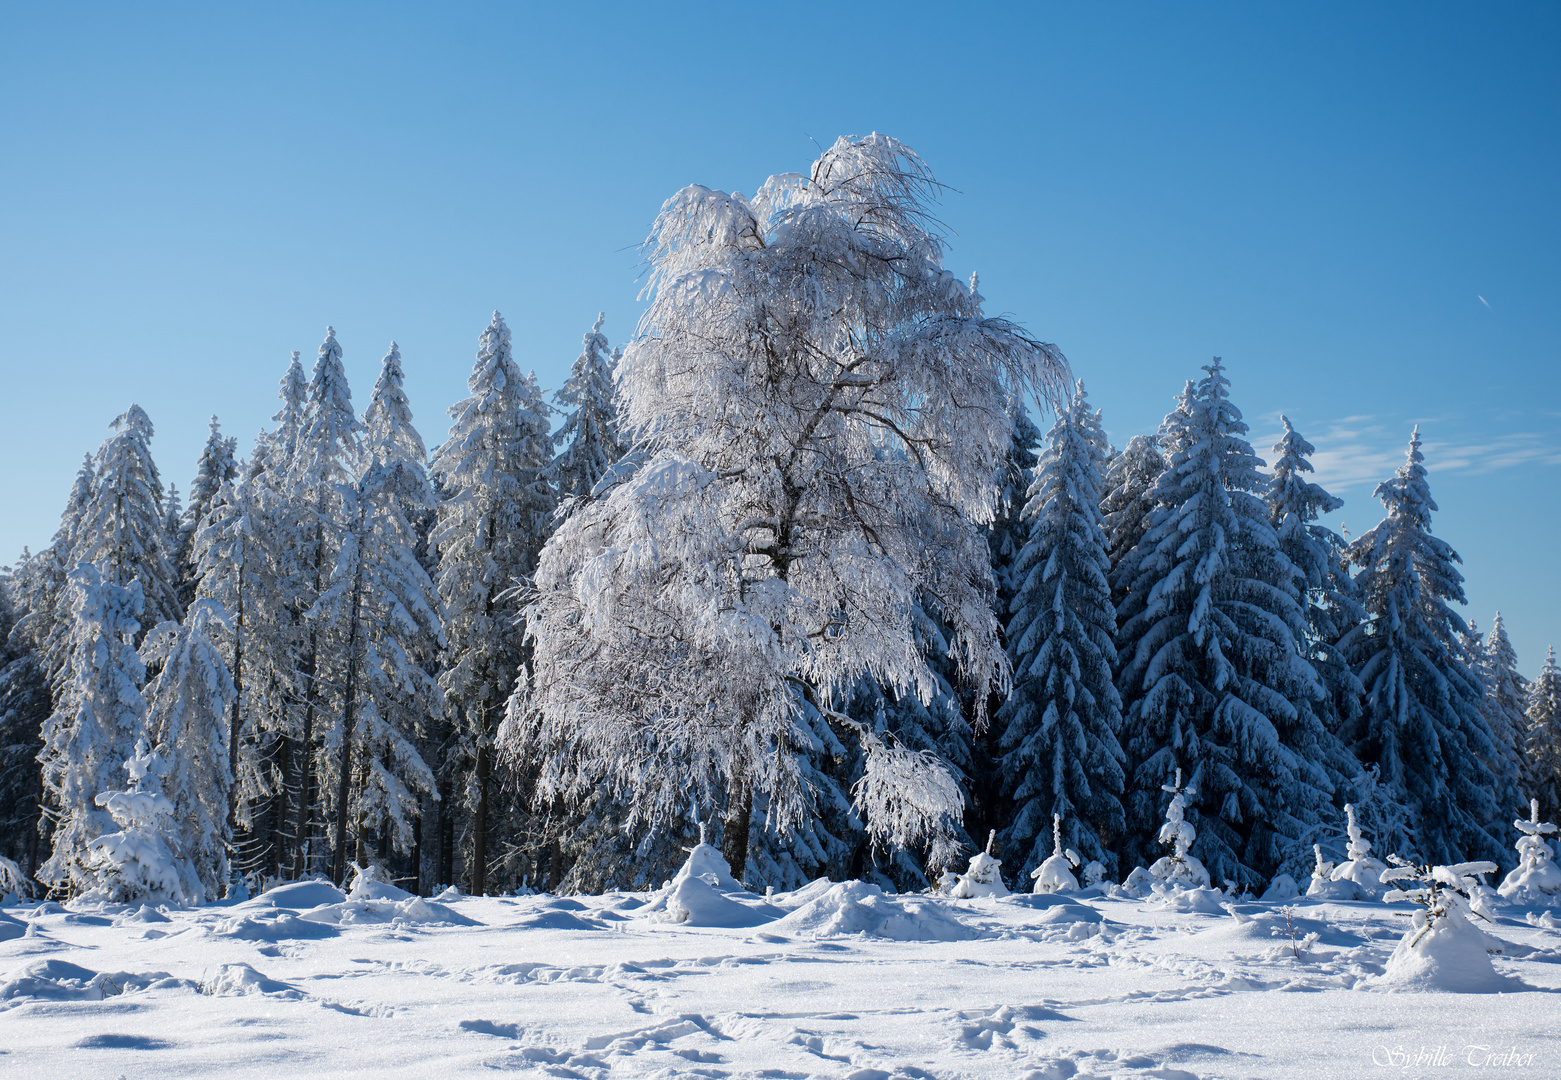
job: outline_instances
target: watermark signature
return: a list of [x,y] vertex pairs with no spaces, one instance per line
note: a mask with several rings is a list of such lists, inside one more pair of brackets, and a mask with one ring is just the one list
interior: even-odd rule
[[1536,1055],[1532,1052],[1525,1052],[1516,1047],[1503,1047],[1469,1043],[1460,1045],[1441,1044],[1434,1046],[1377,1045],[1372,1048],[1371,1059],[1374,1066],[1397,1070],[1458,1067],[1509,1069],[1527,1069],[1533,1066]]

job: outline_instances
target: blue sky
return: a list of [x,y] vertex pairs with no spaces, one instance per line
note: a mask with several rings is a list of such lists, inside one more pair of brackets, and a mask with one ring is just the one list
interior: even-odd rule
[[270,415],[290,349],[311,361],[327,323],[336,326],[361,408],[389,340],[399,341],[422,433],[437,443],[492,308],[509,318],[520,359],[556,388],[598,309],[614,342],[630,335],[638,312],[638,244],[662,200],[688,182],[752,192],[770,173],[803,169],[836,134],[887,131],[918,149],[950,189],[941,206],[955,272],[980,271],[989,311],[1011,314],[1068,354],[1117,441],[1155,427],[1184,380],[1220,353],[1263,454],[1285,413],[1317,445],[1323,477],[1348,503],[1336,519],[1359,533],[1380,516],[1371,488],[1399,463],[1412,424],[1422,424],[1441,534],[1464,555],[1473,619],[1501,609],[1529,676],[1560,637],[1561,401],[1560,9],[1551,4],[876,5],[282,5],[5,5],[0,16],[0,424],[0,560],[48,542],[79,460],[131,400],[144,405],[159,428],[154,450],[167,478],[186,488],[212,411],[245,445]]

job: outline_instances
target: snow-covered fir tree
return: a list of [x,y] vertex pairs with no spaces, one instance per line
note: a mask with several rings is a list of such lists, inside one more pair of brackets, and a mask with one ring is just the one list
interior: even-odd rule
[[415,746],[427,720],[436,720],[442,712],[442,697],[433,673],[434,657],[443,640],[434,586],[414,553],[418,537],[412,518],[434,504],[425,469],[425,455],[402,385],[399,349],[392,343],[366,414],[365,472],[347,501],[348,516],[330,586],[306,615],[310,624],[341,653],[341,728],[329,751],[336,780],[333,879],[344,882],[349,858],[363,865],[394,850],[410,852],[422,797],[433,793],[433,774]]
[[99,879],[90,866],[90,843],[113,826],[94,801],[98,794],[112,787],[144,730],[146,706],[140,690],[146,673],[134,643],[140,631],[144,608],[141,581],[133,578],[124,586],[113,583],[93,563],[82,563],[69,574],[68,599],[73,615],[66,668],[71,674],[42,730],[44,747],[40,757],[46,814],[51,827],[52,852],[36,876],[40,881],[73,894],[95,887]]
[[1497,838],[1495,781],[1486,763],[1497,752],[1479,705],[1483,686],[1460,659],[1458,637],[1465,626],[1448,602],[1464,603],[1462,577],[1454,565],[1460,560],[1450,545],[1431,534],[1431,515],[1437,508],[1429,492],[1418,427],[1411,438],[1406,463],[1375,490],[1388,516],[1352,543],[1351,558],[1362,569],[1356,581],[1368,619],[1346,635],[1339,645],[1366,690],[1362,715],[1346,735],[1353,751],[1363,764],[1377,764],[1391,799],[1408,810],[1402,832],[1378,836],[1386,850],[1441,863],[1471,857],[1508,858]]
[[1180,767],[1203,795],[1198,832],[1199,855],[1214,877],[1253,886],[1265,881],[1329,803],[1331,785],[1318,760],[1326,734],[1311,707],[1324,695],[1318,678],[1299,650],[1308,629],[1300,593],[1305,581],[1281,549],[1263,500],[1269,486],[1229,392],[1223,365],[1217,357],[1161,427],[1169,465],[1156,484],[1148,531],[1121,564],[1133,573],[1119,616],[1119,681],[1131,774],[1126,856],[1144,862],[1160,813],[1152,792]]
[[355,510],[353,494],[362,457],[361,442],[363,428],[354,411],[339,342],[328,326],[308,387],[305,410],[293,450],[288,481],[292,507],[298,515],[299,541],[293,554],[290,598],[303,616],[303,651],[299,659],[303,705],[299,739],[300,767],[293,870],[296,877],[323,866],[329,845],[329,800],[335,793],[333,763],[341,744],[343,717],[340,697],[346,662],[345,642],[331,636],[335,627],[309,615],[330,587]]
[[1325,742],[1323,764],[1335,785],[1354,776],[1359,767],[1337,737],[1337,733],[1356,721],[1363,690],[1336,645],[1344,635],[1366,617],[1348,571],[1347,544],[1341,536],[1317,520],[1343,506],[1343,501],[1305,477],[1315,471],[1310,460],[1316,449],[1293,428],[1287,416],[1281,416],[1284,433],[1272,449],[1276,456],[1272,482],[1267,494],[1270,523],[1274,526],[1280,549],[1304,578],[1303,599],[1307,629],[1301,643],[1327,694],[1316,706],[1329,737]]
[[70,567],[89,562],[97,565],[105,580],[120,587],[139,580],[146,604],[146,625],[183,616],[178,599],[178,575],[169,560],[164,491],[149,446],[155,430],[149,417],[139,406],[133,405],[110,425],[114,432],[102,445],[94,462],[93,490],[83,510],[69,558]]
[[[510,330],[496,311],[482,337],[468,385],[470,395],[449,409],[453,421],[447,440],[434,452],[432,468],[444,495],[431,539],[440,554],[436,586],[443,606],[446,640],[440,683],[453,710],[453,744],[445,749],[442,796],[447,814],[456,800],[462,808],[467,887],[474,894],[486,892],[492,804],[495,798],[493,741],[523,655],[517,589],[531,579],[556,501],[547,477],[552,456],[549,411],[532,376],[524,375],[513,359]],[[445,857],[446,871],[453,874],[453,859]]]
[[1529,686],[1526,712],[1527,732],[1525,747],[1526,767],[1533,784],[1532,797],[1539,798],[1540,810],[1549,818],[1561,817],[1561,672],[1557,666],[1554,648],[1550,647],[1539,674]]
[[193,552],[195,537],[222,484],[236,480],[238,472],[236,439],[222,435],[217,416],[212,414],[209,423],[209,434],[197,463],[196,475],[191,485],[188,503],[180,517],[173,560],[181,575],[181,603],[187,607],[194,598],[198,570]]
[[177,853],[180,837],[173,804],[163,794],[162,781],[168,770],[168,762],[141,738],[123,765],[130,778],[127,790],[112,789],[99,793],[94,800],[120,829],[102,834],[91,841],[85,869],[91,884],[84,891],[89,898],[117,903],[166,903],[199,902],[201,896],[188,892],[188,884],[194,876],[192,868]]
[[1110,600],[1109,565],[1099,495],[1107,449],[1097,412],[1090,410],[1082,382],[1046,437],[1023,513],[1028,532],[1014,565],[1015,592],[1007,627],[1007,649],[1013,668],[1013,688],[996,715],[1002,730],[1001,784],[1011,812],[1002,847],[1022,878],[1049,856],[1047,823],[1059,816],[1067,821],[1065,843],[1089,859],[1113,866],[1112,844],[1123,832],[1124,755],[1117,739],[1122,720],[1119,695],[1113,683],[1115,612]]
[[1024,513],[1042,436],[1022,401],[1016,399],[1009,404],[1010,420],[1013,426],[1013,434],[1002,474],[1003,483],[999,496],[996,515],[988,533],[996,592],[996,608],[1001,623],[1005,623],[1014,596],[1024,575],[1016,567],[1017,558],[1029,532]]
[[[618,373],[624,416],[642,453],[637,467],[618,470],[561,525],[542,555],[527,629],[536,650],[525,721],[506,727],[512,749],[537,765],[539,797],[580,803],[602,783],[626,796],[632,819],[652,831],[685,828],[689,801],[722,808],[724,854],[739,879],[746,875],[755,808],[764,799],[768,829],[787,830],[807,813],[802,703],[806,701],[867,748],[864,779],[899,749],[834,707],[865,675],[894,691],[931,698],[936,688],[910,616],[919,600],[949,626],[962,669],[980,702],[1004,667],[990,605],[991,573],[986,538],[1012,433],[1006,407],[1011,395],[1038,386],[1050,397],[1066,384],[1063,358],[1006,321],[984,316],[970,291],[945,270],[926,208],[933,178],[915,153],[891,138],[876,136],[835,142],[808,173],[773,177],[751,198],[691,185],[665,203],[648,242],[653,298]],[[949,807],[905,799],[893,806],[869,798],[868,831],[915,842],[918,825],[943,820]],[[914,790],[958,793],[945,770],[929,767],[938,779]]]
[[1525,713],[1528,694],[1527,682],[1517,670],[1517,656],[1498,610],[1483,648],[1483,674],[1486,686],[1485,714],[1490,727],[1500,768],[1493,766],[1492,773],[1509,778],[1506,785],[1498,788],[1498,809],[1522,808],[1524,795],[1532,790],[1535,778],[1530,774],[1525,749],[1528,725]]
[[[38,754],[41,749],[41,726],[51,711],[48,680],[30,635],[19,631],[21,582],[26,580],[33,556],[25,550],[16,571],[0,568],[0,858],[9,858],[28,877],[38,866],[39,786]],[[17,892],[16,887],[0,884],[0,892]]]
[[180,865],[182,895],[193,902],[221,899],[229,883],[229,806],[232,777],[229,762],[229,711],[238,695],[213,625],[227,623],[232,616],[214,600],[196,600],[181,623],[166,622],[151,630],[141,648],[141,659],[160,668],[143,692],[148,709],[144,733],[159,748],[164,764],[160,777],[162,792],[171,804],[173,849]]
[[584,335],[581,355],[574,361],[568,381],[553,397],[566,418],[553,438],[565,448],[553,463],[560,499],[588,495],[610,468],[622,458],[627,449],[623,436],[619,433],[614,383],[615,357],[602,330],[605,314],[600,312],[590,331]]
[[1111,601],[1119,606],[1127,593],[1132,573],[1121,564],[1137,547],[1148,526],[1149,514],[1155,508],[1154,491],[1160,475],[1165,471],[1165,458],[1157,436],[1138,435],[1130,438],[1126,446],[1109,457],[1102,485],[1101,507],[1111,568],[1109,576],[1112,586]]

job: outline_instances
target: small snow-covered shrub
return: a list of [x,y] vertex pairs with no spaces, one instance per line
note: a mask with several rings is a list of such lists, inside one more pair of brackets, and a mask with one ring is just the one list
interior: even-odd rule
[[1553,851],[1546,837],[1558,831],[1555,822],[1539,822],[1538,799],[1531,799],[1531,816],[1529,820],[1516,819],[1513,824],[1521,834],[1515,846],[1519,856],[1519,864],[1503,881],[1497,890],[1502,897],[1514,903],[1539,906],[1561,902],[1561,868],[1556,865]]
[[1348,844],[1347,848],[1348,860],[1334,868],[1330,879],[1335,882],[1351,881],[1360,893],[1367,898],[1380,898],[1384,890],[1380,876],[1388,867],[1371,855],[1372,845],[1364,836],[1357,822],[1354,804],[1346,804]]
[[1196,837],[1196,829],[1184,819],[1187,797],[1197,794],[1195,788],[1182,788],[1182,769],[1177,769],[1174,785],[1162,785],[1162,790],[1173,795],[1167,810],[1167,819],[1161,828],[1158,837],[1160,844],[1172,846],[1172,853],[1156,861],[1149,869],[1149,873],[1158,883],[1177,888],[1209,888],[1210,877],[1202,862],[1189,854],[1190,847]]
[[1335,879],[1336,868],[1334,864],[1324,859],[1321,844],[1314,844],[1313,848],[1316,861],[1306,895],[1312,898],[1328,900],[1354,900],[1360,898],[1360,891],[1352,879]]
[[1471,904],[1481,884],[1477,876],[1497,870],[1495,863],[1479,861],[1449,865],[1416,865],[1390,854],[1391,867],[1382,873],[1383,883],[1412,882],[1412,886],[1391,889],[1383,898],[1388,901],[1409,900],[1421,906],[1412,917],[1412,926],[1395,949],[1381,978],[1382,983],[1407,988],[1472,992],[1501,990],[1507,983],[1493,968],[1487,954],[1500,944],[1469,921],[1470,915],[1480,917]]
[[1041,863],[1030,875],[1034,881],[1033,893],[1074,892],[1079,891],[1079,884],[1071,869],[1080,866],[1081,858],[1073,849],[1063,849],[1061,838],[1061,816],[1054,813],[1054,853]]
[[0,904],[28,899],[32,891],[32,882],[16,863],[8,858],[0,855]]
[[86,898],[120,903],[159,902],[183,903],[187,899],[183,885],[189,871],[174,854],[177,837],[173,806],[161,791],[161,780],[168,770],[167,762],[141,738],[125,767],[131,781],[128,791],[99,793],[95,803],[105,809],[122,830],[96,838],[90,843],[88,866],[98,879],[98,886],[85,894]]
[[952,898],[963,899],[990,896],[997,897],[1008,896],[1010,892],[1004,883],[1000,873],[1001,861],[992,854],[992,848],[995,841],[995,829],[990,833],[986,848],[971,858],[966,873],[960,877],[949,893]]

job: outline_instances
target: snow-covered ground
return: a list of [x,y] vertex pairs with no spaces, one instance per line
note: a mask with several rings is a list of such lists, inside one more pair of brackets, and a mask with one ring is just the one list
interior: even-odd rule
[[1508,907],[1487,930],[1509,945],[1493,958],[1504,993],[1412,993],[1373,985],[1409,921],[1410,904],[1293,900],[1295,939],[1318,938],[1295,957],[1282,905],[1246,901],[1221,911],[1208,891],[1191,895],[1211,911],[1179,911],[1163,902],[1086,894],[956,900],[879,894],[868,885],[820,883],[769,899],[710,887],[698,879],[662,893],[419,900],[377,884],[349,900],[322,882],[286,886],[240,905],[197,908],[10,906],[0,924],[0,1077],[456,1077],[507,1069],[522,1075],[587,1078],[628,1077],[1156,1077],[1166,1079],[1561,1075],[1561,939],[1554,914]]

